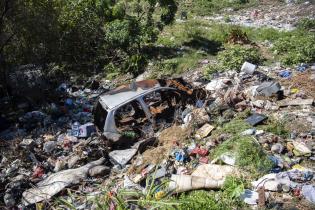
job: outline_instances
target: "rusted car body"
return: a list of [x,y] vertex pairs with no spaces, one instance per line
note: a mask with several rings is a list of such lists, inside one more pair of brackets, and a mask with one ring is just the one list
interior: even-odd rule
[[146,80],[124,85],[105,93],[100,96],[94,111],[95,124],[102,131],[104,136],[109,140],[116,141],[120,138],[123,131],[130,130],[143,130],[143,127],[151,126],[155,127],[164,120],[168,119],[173,120],[176,109],[181,106],[183,102],[186,103],[189,101],[189,97],[193,92],[191,88],[180,79],[174,79],[170,80]]

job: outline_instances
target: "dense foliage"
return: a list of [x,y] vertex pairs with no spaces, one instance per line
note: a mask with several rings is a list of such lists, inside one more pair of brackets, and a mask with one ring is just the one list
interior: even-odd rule
[[0,50],[1,70],[10,69],[8,66],[32,63],[39,64],[55,63],[61,66],[66,66],[66,69],[80,70],[86,73],[90,71],[110,70],[109,66],[116,68],[119,67],[125,71],[138,72],[146,58],[141,55],[141,49],[145,45],[156,41],[158,33],[163,29],[165,25],[172,23],[177,10],[177,6],[174,0],[69,0],[65,1],[61,0],[2,0],[0,3]]
[[225,50],[222,51],[218,53],[218,57],[223,66],[227,69],[234,70],[240,70],[240,69],[242,65],[245,61],[253,63],[258,64],[261,62],[261,56],[256,48],[248,46],[236,45],[228,45]]
[[278,55],[280,56],[280,60],[285,64],[289,65],[314,62],[315,60],[315,34],[298,33],[297,34],[289,35],[282,37],[275,41],[273,48],[274,52]]

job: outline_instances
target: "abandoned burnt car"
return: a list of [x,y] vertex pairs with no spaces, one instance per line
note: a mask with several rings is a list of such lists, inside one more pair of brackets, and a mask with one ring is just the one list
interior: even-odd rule
[[150,137],[154,131],[168,126],[179,118],[181,112],[185,104],[190,103],[190,97],[193,92],[190,86],[180,79],[160,80],[151,80],[146,80],[124,85],[100,95],[98,102],[94,110],[94,121],[97,127],[102,131],[104,136],[108,139],[115,142],[119,140],[122,136],[131,135],[135,135],[139,137]]

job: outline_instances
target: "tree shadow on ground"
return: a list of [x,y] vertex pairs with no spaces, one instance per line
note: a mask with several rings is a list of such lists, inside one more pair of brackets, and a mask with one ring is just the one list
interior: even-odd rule
[[219,50],[220,52],[220,49],[222,45],[222,43],[216,41],[210,40],[206,38],[199,36],[195,36],[193,39],[187,42],[184,42],[183,45],[184,46],[198,50],[202,50],[211,55],[216,55]]
[[180,56],[178,55],[184,53],[189,50],[184,49],[180,49],[175,47],[159,46],[146,46],[142,48],[142,53],[143,53],[148,56],[148,59],[169,59]]

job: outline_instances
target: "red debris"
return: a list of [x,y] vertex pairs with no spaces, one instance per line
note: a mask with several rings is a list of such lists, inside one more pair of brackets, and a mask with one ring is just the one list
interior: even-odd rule
[[41,178],[44,174],[44,169],[40,166],[36,166],[36,167],[32,175],[33,180],[35,178]]
[[210,160],[206,157],[201,157],[199,160],[200,164],[201,163],[207,164],[209,161]]
[[197,154],[203,157],[207,155],[208,155],[209,151],[208,153],[208,150],[199,148],[195,148],[191,151],[190,155],[197,155]]
[[301,189],[297,188],[293,190],[293,195],[297,197],[300,197],[301,193]]

